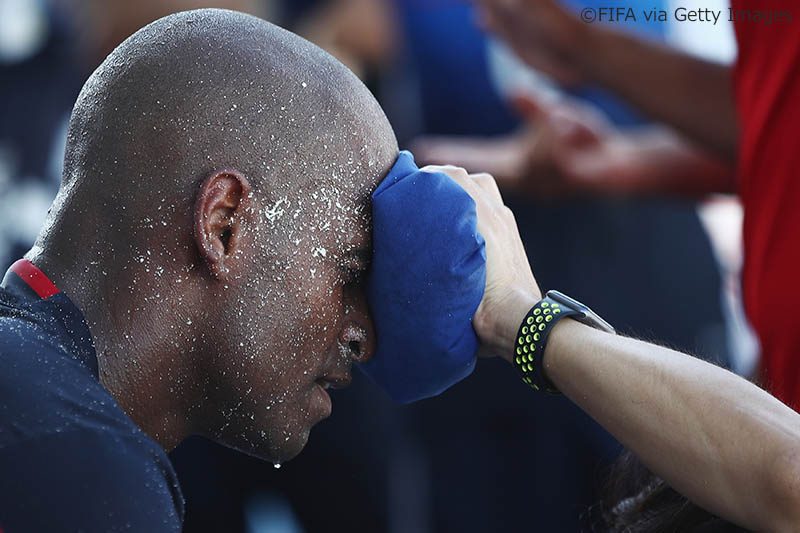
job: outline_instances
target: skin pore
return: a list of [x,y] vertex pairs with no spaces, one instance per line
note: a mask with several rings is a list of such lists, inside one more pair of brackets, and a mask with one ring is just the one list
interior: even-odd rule
[[362,288],[362,275],[371,254],[370,193],[393,163],[398,151],[394,134],[377,102],[355,76],[329,55],[303,39],[259,19],[235,12],[211,9],[179,13],[154,22],[123,42],[89,78],[74,108],[68,138],[62,187],[29,257],[81,308],[94,338],[102,382],[129,416],[168,450],[189,435],[198,434],[277,463],[295,456],[304,447],[311,427],[330,413],[330,399],[323,388],[348,384],[352,361],[368,359],[373,352],[372,326]]

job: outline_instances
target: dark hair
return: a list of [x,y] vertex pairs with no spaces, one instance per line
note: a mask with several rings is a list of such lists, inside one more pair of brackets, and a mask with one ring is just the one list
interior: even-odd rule
[[648,470],[644,466],[632,452],[626,450],[613,466],[605,488],[603,500],[599,505],[600,527],[595,530],[625,533],[654,533],[691,532],[695,533],[716,532],[736,532],[747,531],[720,518],[694,504]]

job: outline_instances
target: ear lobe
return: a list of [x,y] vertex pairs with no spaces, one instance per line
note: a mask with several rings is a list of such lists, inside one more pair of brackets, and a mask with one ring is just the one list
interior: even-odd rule
[[239,248],[242,229],[241,221],[251,188],[246,178],[240,173],[234,170],[224,170],[215,172],[203,181],[195,203],[194,220],[194,238],[199,251],[214,276],[218,278],[225,278],[229,271],[235,255]]

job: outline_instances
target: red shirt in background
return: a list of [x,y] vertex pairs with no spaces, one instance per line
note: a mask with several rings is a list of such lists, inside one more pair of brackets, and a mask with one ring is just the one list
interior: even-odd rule
[[772,393],[795,409],[800,409],[800,10],[798,0],[732,0],[732,9],[745,12],[786,11],[792,19],[770,24],[738,17],[734,22],[739,48],[739,54],[734,74],[736,104],[740,122],[739,167],[740,195],[745,208],[744,231],[745,262],[743,276],[744,301],[747,314],[761,342],[763,383]]

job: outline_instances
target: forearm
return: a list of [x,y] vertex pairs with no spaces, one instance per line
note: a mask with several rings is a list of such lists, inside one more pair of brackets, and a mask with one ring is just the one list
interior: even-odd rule
[[666,123],[706,149],[722,156],[725,160],[733,162],[737,151],[738,131],[733,94],[730,67],[705,61],[655,43],[599,26],[590,26],[583,41],[584,52],[580,53],[583,74],[589,80],[607,88],[654,119]]
[[704,151],[673,132],[659,127],[651,127],[619,133],[611,142],[618,145],[622,154],[628,153],[631,160],[637,162],[609,175],[615,183],[609,184],[598,183],[599,193],[613,191],[631,195],[673,195],[694,198],[700,198],[713,193],[732,193],[736,192],[734,168],[732,164],[727,164],[723,160]]
[[761,389],[727,371],[681,353],[642,342],[600,332],[570,320],[562,320],[551,333],[544,363],[548,377],[570,398],[641,458],[645,465],[679,491],[700,505],[743,526],[763,530],[783,529],[797,519],[800,494],[800,416]]
[[[763,390],[725,370],[695,358],[668,349],[592,329],[566,317],[551,327],[542,362],[533,360],[534,367],[542,363],[548,378],[566,395],[640,457],[643,463],[677,490],[702,507],[744,527],[767,531],[800,531],[800,416]],[[512,213],[505,205],[493,179],[487,175],[467,175],[463,169],[436,167],[449,175],[475,199],[479,233],[484,237],[486,257],[486,288],[472,322],[485,350],[495,352],[514,364],[517,329],[531,307],[542,297],[532,272]],[[687,313],[692,311],[691,300],[686,300]]]

